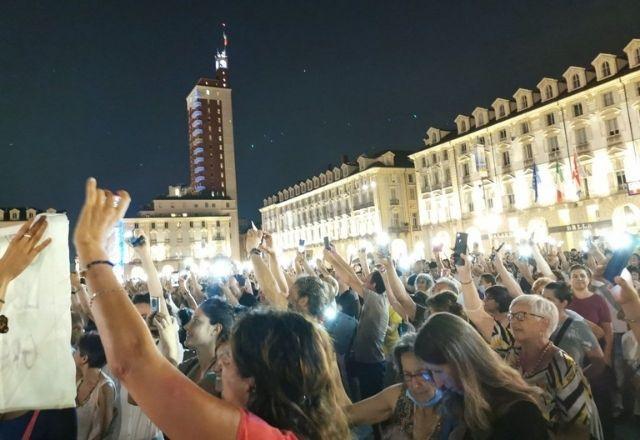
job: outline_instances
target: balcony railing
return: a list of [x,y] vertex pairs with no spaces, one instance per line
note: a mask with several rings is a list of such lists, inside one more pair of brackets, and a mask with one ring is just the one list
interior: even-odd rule
[[388,228],[388,232],[391,233],[405,233],[409,231],[409,226],[407,225],[403,225],[405,226],[392,226]]
[[534,163],[534,158],[525,158],[523,161],[523,166],[526,167],[532,166]]
[[502,165],[502,172],[504,173],[508,173],[512,171],[512,167],[511,163],[507,163]]
[[199,118],[202,114],[203,113],[199,110],[194,111],[191,115],[192,117],[193,118]]
[[578,144],[576,145],[576,149],[578,153],[582,153],[590,151],[591,147],[589,143],[588,142],[584,142],[580,144]]
[[395,198],[393,198],[389,200],[390,205],[395,206],[399,205],[399,199]]
[[196,129],[192,131],[192,136],[195,137],[199,136],[203,134],[203,130],[201,129]]
[[469,183],[471,180],[471,175],[463,175],[462,178],[463,183]]
[[191,124],[192,128],[194,128],[202,125],[203,123],[203,121],[199,119],[195,119]]
[[374,206],[374,205],[373,201],[364,201],[366,202],[358,203],[354,203],[353,206],[353,211],[367,208]]
[[610,135],[607,138],[607,145],[609,146],[613,146],[618,144],[622,142],[622,138],[621,134],[617,133]]
[[555,150],[551,150],[548,152],[549,158],[550,160],[560,158],[561,156],[561,150],[559,149],[553,149]]

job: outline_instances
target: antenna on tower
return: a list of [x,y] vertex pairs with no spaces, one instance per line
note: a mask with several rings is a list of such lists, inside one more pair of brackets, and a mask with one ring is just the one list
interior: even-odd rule
[[216,51],[216,59],[215,63],[216,67],[216,70],[223,69],[228,69],[228,61],[226,51],[228,44],[228,38],[226,32],[226,23],[222,22],[221,25],[222,29],[223,45],[223,49]]

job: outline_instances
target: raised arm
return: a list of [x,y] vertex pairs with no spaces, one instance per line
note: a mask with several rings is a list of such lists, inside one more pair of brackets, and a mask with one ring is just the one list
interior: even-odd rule
[[336,272],[340,277],[343,280],[360,296],[364,296],[364,290],[365,286],[354,271],[349,265],[334,249],[330,250],[324,249],[324,257],[333,267]]
[[640,298],[637,291],[631,284],[621,277],[617,277],[615,281],[621,288],[620,292],[614,292],[614,298],[621,306],[625,315],[625,320],[633,333],[637,341],[640,341]]
[[390,283],[389,277],[388,270],[381,270],[381,274],[387,295],[389,303],[395,312],[403,318],[401,319],[407,319],[408,315],[406,311],[397,299],[393,292],[393,289]]
[[158,298],[159,304],[159,310],[161,314],[169,315],[167,304],[165,299],[161,282],[156,268],[153,262],[150,251],[150,246],[148,238],[144,231],[140,231],[139,236],[144,238],[143,243],[138,246],[132,247],[137,256],[140,257],[141,265],[147,276],[147,284],[150,296]]
[[365,278],[369,276],[370,274],[370,269],[369,267],[367,253],[366,248],[363,248],[359,250],[359,260],[362,271],[362,273]]
[[411,321],[415,318],[417,307],[415,303],[405,290],[403,283],[398,276],[393,261],[389,258],[382,258],[380,260],[386,269],[388,276],[391,289],[396,300],[399,302],[404,313],[396,310],[404,319],[408,317]]
[[[91,306],[111,370],[122,383],[149,418],[172,438],[236,438],[241,413],[238,408],[208,394],[173,367],[157,350],[148,329],[117,280],[111,268],[107,264],[95,263],[87,271],[87,280],[94,295]],[[105,247],[106,238],[117,222],[123,217],[130,202],[129,195],[123,191],[118,192],[118,199],[111,192],[97,189],[96,180],[91,178],[87,182],[85,204],[79,216],[74,236],[74,242],[83,267],[95,262],[109,260]]]
[[553,281],[557,281],[557,279],[546,260],[542,255],[540,251],[539,247],[536,243],[530,242],[530,246],[532,250],[532,255],[536,263],[537,270],[543,274],[543,276],[547,277],[553,280]]
[[249,229],[246,235],[246,248],[247,252],[250,256],[256,278],[261,287],[265,297],[270,304],[275,307],[281,309],[286,309],[288,304],[287,301],[287,293],[282,291],[278,285],[272,273],[260,255],[253,250],[260,248],[259,247],[262,236],[262,232]]
[[519,296],[524,294],[519,284],[512,275],[506,268],[503,263],[501,255],[498,253],[496,253],[493,264],[499,276],[502,283],[512,298]]
[[393,414],[394,408],[402,389],[402,384],[396,384],[387,388],[375,395],[348,406],[344,408],[346,414],[350,425],[371,425],[388,420]]
[[277,252],[274,246],[273,239],[271,234],[265,233],[264,236],[262,245],[260,247],[268,256],[270,270],[277,284],[279,290],[288,298],[289,288],[281,265],[278,259]]
[[458,266],[458,278],[461,284],[461,289],[464,300],[464,308],[469,318],[475,325],[486,341],[490,342],[494,326],[494,318],[484,310],[483,303],[474,284],[471,272],[471,262],[467,255],[462,254],[461,256],[465,264],[462,266]]

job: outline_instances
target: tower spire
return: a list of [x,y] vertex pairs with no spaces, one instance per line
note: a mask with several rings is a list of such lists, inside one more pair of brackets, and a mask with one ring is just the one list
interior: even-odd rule
[[217,50],[215,59],[216,73],[221,69],[228,69],[228,60],[227,56],[226,51],[228,44],[228,38],[226,32],[226,23],[221,23],[222,30],[223,46],[222,50]]

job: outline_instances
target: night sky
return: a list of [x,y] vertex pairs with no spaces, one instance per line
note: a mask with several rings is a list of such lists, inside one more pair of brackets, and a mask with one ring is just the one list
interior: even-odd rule
[[54,207],[67,210],[73,220],[82,204],[84,178],[93,174],[105,187],[128,189],[133,199],[129,216],[172,183],[188,183],[188,153],[185,98],[199,77],[214,75],[214,50],[221,45],[220,23],[228,23],[230,80],[233,91],[236,160],[241,217],[258,220],[262,198],[337,163],[342,154],[356,155],[385,148],[417,150],[429,125],[448,129],[458,113],[469,113],[477,106],[488,107],[496,97],[510,97],[518,87],[533,88],[544,75],[558,78],[570,64],[587,66],[599,51],[619,53],[631,38],[640,36],[640,1],[417,1],[413,2],[229,1],[120,2],[4,0],[0,18],[0,206]]

